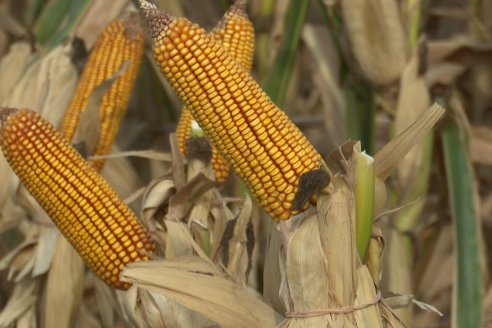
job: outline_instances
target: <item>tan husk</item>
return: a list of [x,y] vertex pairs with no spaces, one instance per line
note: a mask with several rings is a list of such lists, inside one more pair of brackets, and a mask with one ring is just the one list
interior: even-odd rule
[[[356,248],[354,183],[356,174],[355,155],[360,152],[360,143],[349,142],[328,156],[329,161],[339,160],[340,164],[329,162],[330,168],[338,167],[339,171],[333,171],[332,182],[318,199],[317,213],[313,215],[303,215],[278,224],[282,236],[281,257],[279,262],[282,281],[279,292],[289,315],[280,327],[385,327],[388,322],[388,316],[392,319],[396,318],[389,309],[385,309],[387,317],[383,316],[381,310],[380,293],[377,289],[381,273],[382,235],[371,242],[369,260],[371,269],[361,264]],[[318,309],[321,313],[315,316],[302,317]],[[401,323],[393,327],[404,327]]]
[[372,83],[380,85],[386,85],[396,80],[400,75],[406,62],[407,56],[407,43],[398,7],[397,2],[393,0],[343,0],[341,4],[345,27],[352,46],[352,50],[364,74]]
[[[274,327],[279,317],[271,308],[261,301],[258,295],[252,290],[245,286],[235,284],[227,279],[213,266],[208,262],[197,257],[172,261],[159,261],[134,263],[124,270],[122,277],[125,281],[131,282],[135,285],[151,292],[163,295],[180,303],[208,317],[224,327]],[[199,327],[193,326],[187,325],[187,327]]]
[[437,104],[433,104],[428,110],[424,111],[422,115],[405,130],[388,143],[376,153],[374,157],[375,163],[376,176],[383,180],[384,180],[389,176],[391,172],[406,154],[417,144],[421,141],[445,112],[444,108]]
[[46,289],[44,319],[44,327],[72,327],[79,310],[80,303],[82,302],[82,295],[84,279],[84,264],[82,259],[66,239],[59,236],[57,243],[55,253],[48,275],[46,285]]

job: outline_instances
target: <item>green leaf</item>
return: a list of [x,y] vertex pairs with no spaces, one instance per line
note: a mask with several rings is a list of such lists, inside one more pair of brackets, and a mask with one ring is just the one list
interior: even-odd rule
[[62,42],[74,29],[89,6],[93,0],[74,0],[71,5],[67,13],[66,19],[65,21],[56,32],[49,41],[48,46],[53,47]]
[[364,153],[357,153],[357,178],[355,187],[356,215],[356,240],[357,250],[360,258],[365,262],[367,250],[372,234],[372,228],[374,213],[375,181],[374,159],[363,152]]
[[45,44],[49,39],[56,31],[62,22],[71,5],[72,1],[62,0],[53,0],[48,2],[47,2],[35,24],[33,32],[36,39],[40,44]]
[[447,180],[454,227],[455,241],[456,265],[455,280],[453,286],[453,318],[452,327],[465,328],[474,328],[482,327],[482,297],[483,281],[481,263],[481,240],[479,222],[474,201],[473,173],[463,129],[453,120],[447,126],[442,133]]
[[38,19],[35,24],[33,32],[38,42],[43,45],[47,44],[50,47],[54,47],[70,34],[78,23],[83,14],[92,0],[52,0],[44,7]]
[[285,23],[286,28],[280,48],[271,72],[264,84],[264,89],[271,98],[274,103],[281,105],[285,97],[285,95],[292,72],[299,43],[302,28],[306,14],[309,2],[308,0],[291,0],[289,6]]

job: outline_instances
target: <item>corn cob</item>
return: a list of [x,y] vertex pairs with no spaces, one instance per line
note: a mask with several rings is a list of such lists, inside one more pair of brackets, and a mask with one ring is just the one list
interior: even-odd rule
[[[111,22],[103,31],[99,37],[84,69],[71,102],[63,118],[61,129],[62,133],[68,140],[72,140],[78,126],[80,114],[85,110],[91,95],[96,87],[116,74],[125,62],[129,63],[125,70],[113,83],[101,100],[99,111],[100,121],[100,133],[98,141],[90,155],[104,155],[109,153],[116,137],[120,124],[127,107],[129,99],[136,77],[144,49],[144,43],[143,32],[137,14],[132,13]],[[98,171],[102,170],[105,160],[99,159],[90,162],[92,166]]]
[[127,263],[149,259],[144,253],[155,251],[155,246],[144,227],[128,207],[122,202],[111,188],[102,178],[49,123],[36,113],[27,109],[10,109],[2,108],[0,112],[0,144],[5,157],[16,174],[88,265],[101,279],[111,286],[122,289],[128,288],[130,284],[119,281],[119,274]]
[[[254,28],[247,16],[246,9],[246,0],[237,0],[225,14],[218,24],[210,33],[210,37],[223,46],[229,53],[245,70],[250,71],[252,66],[254,49]],[[186,144],[186,140],[190,135],[190,131],[193,119],[191,112],[184,106],[176,129],[176,133],[180,149],[183,154],[187,155]],[[230,167],[213,146],[212,149],[212,158],[211,163],[215,173],[216,182],[221,183],[225,181],[228,175]]]
[[[298,184],[301,174],[320,168],[323,164],[321,157],[300,131],[272,101],[246,71],[242,69],[222,47],[206,34],[203,29],[184,18],[174,18],[146,1],[140,0],[140,5],[148,21],[150,34],[153,40],[153,55],[161,70],[189,109],[214,146],[246,183],[266,212],[275,220],[286,220],[298,211],[291,206],[298,189]],[[310,203],[304,203],[299,210],[305,210]],[[315,202],[314,196],[309,201]]]

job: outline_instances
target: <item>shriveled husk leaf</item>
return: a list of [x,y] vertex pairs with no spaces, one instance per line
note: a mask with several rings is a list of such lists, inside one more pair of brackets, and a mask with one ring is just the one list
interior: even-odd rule
[[345,27],[352,46],[352,50],[366,78],[375,84],[382,85],[386,85],[396,80],[400,75],[406,63],[407,57],[407,41],[402,24],[397,1],[393,0],[343,0],[341,4]]
[[75,30],[75,36],[82,39],[85,45],[88,49],[92,48],[98,37],[104,28],[109,22],[118,17],[127,5],[129,0],[100,0],[98,1],[93,1],[88,9],[85,13]]
[[488,165],[492,165],[492,129],[485,127],[475,126],[471,127],[470,144],[470,155],[473,162]]
[[285,261],[285,256],[282,249],[282,236],[276,223],[270,222],[266,250],[263,278],[264,282],[263,299],[274,308],[277,312],[282,313],[286,312],[286,308],[280,297],[279,292],[281,284],[281,277],[284,275],[282,261]]
[[[412,294],[412,283],[410,267],[411,261],[408,257],[408,250],[407,246],[408,240],[398,231],[390,228],[385,231],[387,248],[387,253],[385,256],[385,289],[386,290],[405,295]],[[412,316],[409,308],[402,308],[394,310],[405,323],[410,324],[411,318]]]
[[[15,83],[6,97],[0,101],[5,105],[20,108],[24,107],[31,108],[39,112],[53,124],[57,124],[61,118],[63,112],[69,101],[77,80],[76,70],[71,62],[70,55],[71,45],[57,47],[33,60],[27,69],[18,67],[23,74],[16,77],[12,76]],[[22,205],[35,220],[40,219],[40,221],[49,222],[46,218],[46,214],[41,210],[39,206],[30,196],[26,196],[27,192],[23,187],[18,185],[18,180],[13,175],[2,155],[0,162],[0,174],[6,175],[0,189],[0,203],[5,201],[5,195],[10,188],[14,189],[16,201],[23,198]],[[29,54],[25,46],[21,46],[19,57],[21,63],[27,64]],[[47,271],[45,267],[42,271]],[[50,258],[49,254],[46,258]]]
[[[38,294],[40,283],[40,278],[34,279],[25,279],[15,285],[13,293],[5,306],[0,313],[0,327],[6,327],[17,324],[17,328],[22,326],[29,327],[36,319],[36,314],[35,303],[38,298]],[[32,321],[26,320],[31,319]]]
[[367,259],[366,263],[369,271],[376,286],[379,286],[382,277],[383,263],[383,258],[385,247],[385,241],[379,224],[374,223],[372,229],[372,236],[369,245],[367,255]]
[[334,144],[338,145],[345,141],[347,137],[345,111],[345,106],[343,97],[343,93],[337,79],[339,75],[340,65],[335,46],[332,41],[328,30],[324,27],[318,27],[308,24],[303,27],[302,37],[312,54],[313,59],[312,66],[313,82],[320,91],[320,96],[322,104],[325,126],[328,133],[328,140]]
[[[222,254],[222,261],[227,270],[227,273],[238,281],[247,281],[249,272],[251,269],[251,253],[252,249],[251,238],[248,234],[248,229],[250,229],[252,210],[252,202],[250,197],[247,194],[241,210],[237,218],[238,219],[228,221],[229,224],[234,225],[230,235],[224,234],[221,242]],[[227,262],[223,260],[227,258]]]
[[[134,167],[130,163],[128,159],[123,157],[112,158],[106,162],[101,173],[103,177],[119,196],[124,199],[132,194],[136,190],[142,186],[141,180]],[[114,145],[112,152],[119,153],[119,148]],[[124,179],[120,178],[124,176]]]
[[376,176],[383,180],[387,178],[391,172],[401,160],[415,145],[419,143],[432,128],[437,121],[441,118],[445,111],[442,107],[437,104],[434,104],[406,129],[398,135],[377,152],[374,157],[375,163]]
[[[404,69],[400,81],[400,87],[397,110],[395,119],[394,134],[397,135],[401,133],[410,126],[410,124],[417,120],[422,114],[431,104],[430,94],[424,76],[420,73],[421,61],[419,51],[416,51]],[[403,189],[403,193],[413,190],[416,181],[423,168],[425,158],[424,149],[422,144],[417,144],[414,148],[407,153],[403,160],[398,164],[397,169],[398,186]],[[422,47],[425,45],[421,44],[418,46]]]
[[[70,58],[71,45],[59,46],[48,53],[34,59],[31,54],[31,46],[26,43],[17,43],[12,49],[9,55],[3,59],[0,65],[0,103],[5,106],[12,106],[18,108],[27,107],[39,112],[52,123],[57,124],[61,117],[63,112],[69,101],[76,83],[77,75]],[[4,205],[12,181],[8,176],[12,174],[2,154],[0,154],[0,176],[3,182],[0,187],[0,205]],[[30,65],[26,67],[30,59]]]
[[[235,284],[224,277],[217,268],[208,262],[197,257],[170,261],[158,261],[134,263],[128,266],[122,273],[122,279],[132,283],[137,287],[155,293],[163,295],[180,303],[225,327],[274,327],[278,319],[278,315],[271,308],[261,301],[260,297],[254,291],[243,285]],[[202,327],[195,325],[184,325],[188,327]],[[201,322],[202,326],[208,322]]]
[[71,44],[58,46],[46,54],[43,54],[32,63],[25,72],[12,90],[8,97],[4,101],[3,105],[12,106],[18,108],[30,108],[38,112],[46,119],[54,125],[57,126],[70,100],[77,81],[77,73],[75,68],[71,61],[70,54],[72,50]]
[[[431,102],[429,90],[421,69],[422,65],[421,50],[417,49],[403,71],[400,81],[400,90],[394,128],[395,135],[402,133],[425,112]],[[424,131],[428,134],[409,151],[397,165],[395,181],[400,206],[411,202],[420,197],[425,196],[429,179],[433,139],[432,132]],[[386,258],[385,273],[388,290],[405,295],[412,293],[411,265],[411,253],[408,248],[409,237],[394,230],[390,230],[386,233],[388,244]],[[404,231],[413,227],[420,214],[424,202],[418,202],[410,206],[406,207],[395,213],[393,217],[395,224],[400,230]],[[412,316],[409,307],[394,310],[410,326]],[[421,41],[416,48],[422,48],[426,45]]]
[[[360,156],[360,143],[348,142],[328,156],[327,164],[333,170],[332,182],[317,201],[317,213],[313,215],[307,214],[279,224],[282,237],[280,268],[282,282],[279,293],[289,314],[287,319],[282,323],[281,327],[385,327],[389,320],[380,313],[380,294],[376,287],[379,282],[381,264],[380,260],[382,249],[380,245],[373,246],[371,264],[371,269],[380,271],[371,273],[367,266],[362,264],[357,254],[355,220],[355,198],[354,194],[357,168],[357,157]],[[309,312],[320,310],[318,315],[309,316]],[[391,318],[395,317],[388,308]],[[401,323],[394,327],[404,327]]]
[[31,58],[32,50],[32,46],[27,42],[22,41],[12,44],[8,53],[4,56],[0,62],[0,101],[2,104],[15,86],[17,82],[24,72],[29,59]]
[[84,262],[68,241],[64,237],[58,238],[55,254],[51,266],[49,270],[46,285],[46,292],[44,304],[43,321],[45,327],[73,327],[76,318],[82,301],[82,296],[84,281]]

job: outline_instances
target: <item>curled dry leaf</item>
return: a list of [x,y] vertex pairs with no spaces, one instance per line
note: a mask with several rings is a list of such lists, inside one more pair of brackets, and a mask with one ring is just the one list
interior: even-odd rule
[[421,141],[434,125],[441,117],[445,111],[440,105],[434,104],[427,110],[404,131],[397,136],[377,152],[374,157],[375,163],[376,176],[383,180],[387,178],[391,172],[399,162],[415,145]]
[[492,165],[492,129],[487,127],[471,126],[470,151],[471,158],[473,162],[488,165]]
[[[430,94],[424,76],[419,73],[420,61],[419,51],[416,51],[404,69],[400,81],[400,88],[395,123],[395,135],[402,133],[411,123],[416,121],[431,104]],[[407,153],[403,160],[400,161],[397,168],[398,185],[408,191],[413,189],[419,175],[423,170],[423,166],[426,160],[424,150],[424,145],[419,143]],[[419,47],[426,46],[421,43]]]
[[49,270],[46,285],[46,292],[43,312],[44,314],[44,327],[69,327],[73,326],[78,313],[82,298],[84,275],[84,264],[81,258],[65,238],[58,238],[54,257]]
[[148,265],[132,265],[127,267],[122,275],[122,279],[131,282],[137,287],[168,297],[205,316],[222,326],[234,328],[248,327],[274,327],[280,318],[269,306],[262,302],[257,294],[246,286],[236,284],[224,278],[211,263],[194,256],[186,261],[156,261],[145,263]]

